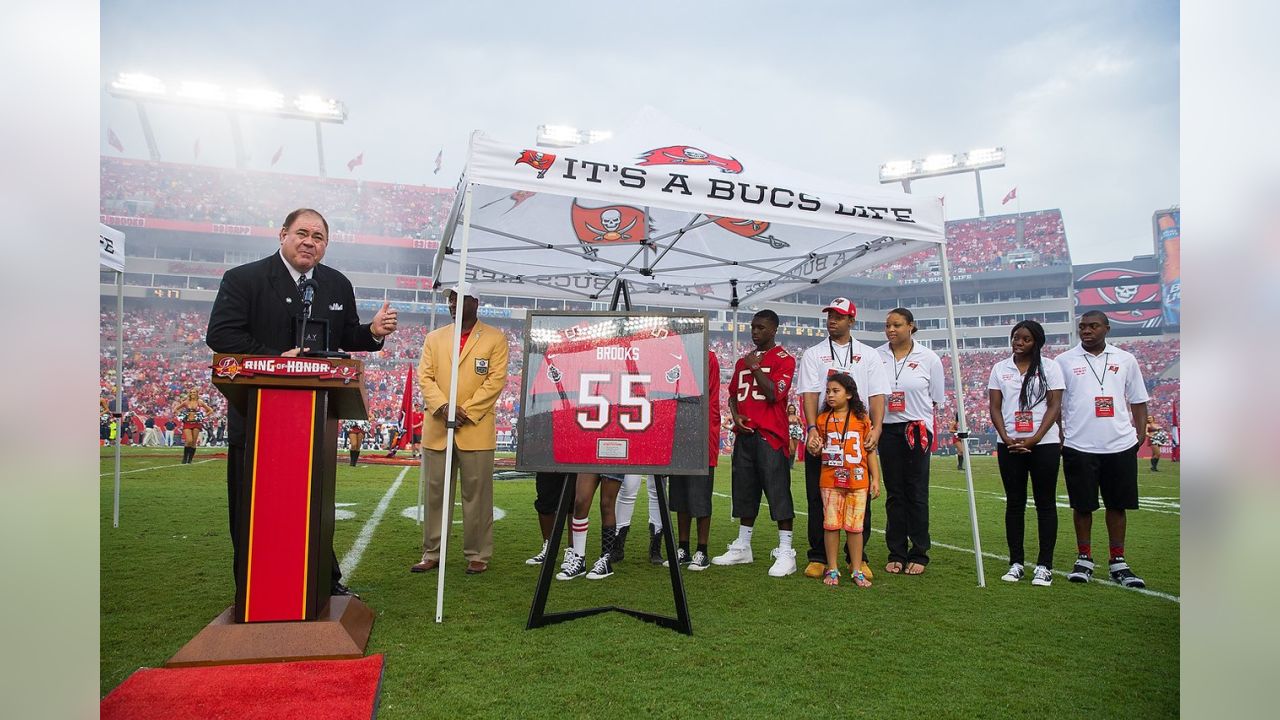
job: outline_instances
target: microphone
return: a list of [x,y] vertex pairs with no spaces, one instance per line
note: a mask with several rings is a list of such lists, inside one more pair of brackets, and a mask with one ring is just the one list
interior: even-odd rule
[[311,314],[311,309],[317,287],[317,284],[314,278],[308,278],[301,284],[302,292],[303,313],[306,318],[310,318]]

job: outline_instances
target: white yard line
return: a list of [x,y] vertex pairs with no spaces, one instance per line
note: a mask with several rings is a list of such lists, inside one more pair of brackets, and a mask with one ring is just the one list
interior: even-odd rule
[[[165,465],[121,471],[121,475],[125,474],[149,471],[176,467],[180,467],[183,463],[175,464]],[[216,458],[211,458],[199,461],[194,461],[189,464],[202,464],[214,461]],[[104,473],[100,473],[100,477],[114,476],[114,470]]]
[[[1108,580],[1099,580],[1097,584],[1105,586],[1158,598],[1180,604],[1180,597],[1169,594],[1143,588],[1127,588],[1112,582]],[[931,546],[971,554],[975,554],[973,549],[942,543],[931,539]],[[1009,557],[983,551],[982,556],[988,558],[1009,562]],[[1067,573],[1054,569],[1053,574],[1065,578]],[[714,492],[719,497],[729,498],[730,496],[724,493]],[[883,534],[885,532],[877,528],[872,528],[873,533]],[[797,510],[796,515],[806,515],[808,514]],[[946,489],[957,489],[944,486],[930,486],[934,487],[942,487]],[[767,505],[767,500],[762,498],[761,503]]]
[[348,578],[353,574],[370,542],[376,528],[379,524],[387,509],[391,500],[400,486],[403,479],[411,466],[406,466],[401,471],[389,489],[384,495],[370,517],[362,528],[358,536],[350,549],[342,559],[340,565],[344,578]]
[[[1180,503],[1166,502],[1170,498],[1156,497],[1139,497],[1140,507],[1138,512],[1147,512],[1161,514],[1180,515],[1180,511],[1157,508],[1180,507]],[[975,494],[993,497],[1001,502],[1005,502],[1008,498],[1002,493],[980,490],[974,490]],[[968,492],[965,488],[931,484],[930,488],[962,492]],[[1059,501],[1055,503],[1058,508],[1070,509],[1069,503],[1061,502],[1065,495],[1058,495]],[[1146,504],[1142,505],[1145,500]]]

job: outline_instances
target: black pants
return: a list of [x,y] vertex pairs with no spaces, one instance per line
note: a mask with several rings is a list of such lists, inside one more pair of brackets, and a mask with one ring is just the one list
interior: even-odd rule
[[[241,552],[237,530],[237,501],[241,493],[245,491],[243,471],[244,467],[245,449],[243,445],[228,445],[227,486],[229,525],[233,548],[233,577],[235,577],[236,569],[239,565]],[[331,589],[340,583],[342,573],[336,555],[331,549],[332,568],[331,573]]]
[[[823,522],[823,507],[819,483],[822,465],[820,456],[814,456],[806,451],[804,455],[805,459],[805,473],[808,520],[807,531],[809,546],[807,554],[808,562],[818,562],[826,565],[826,557]],[[872,503],[868,495],[863,528],[863,554],[862,561],[867,562],[866,550],[871,534],[871,525]],[[846,561],[850,561],[846,544],[844,551]]]
[[884,424],[877,451],[881,460],[882,483],[886,496],[886,525],[885,534],[889,562],[928,564],[930,546],[928,497],[932,435],[926,433],[925,441],[913,448],[908,445],[906,433],[907,423]]
[[1002,442],[997,447],[998,464],[1007,500],[1005,516],[1006,534],[1011,563],[1024,564],[1025,511],[1027,502],[1027,482],[1029,474],[1037,517],[1039,547],[1037,563],[1051,569],[1057,534],[1056,492],[1061,446],[1057,444],[1036,444],[1030,453],[1011,453]]

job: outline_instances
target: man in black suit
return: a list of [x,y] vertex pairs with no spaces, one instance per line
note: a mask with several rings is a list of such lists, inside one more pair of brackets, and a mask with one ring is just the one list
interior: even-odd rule
[[[328,224],[318,211],[304,208],[289,213],[279,233],[280,251],[260,260],[237,267],[224,274],[210,315],[206,343],[214,352],[293,356],[311,348],[295,347],[296,332],[303,305],[302,284],[309,279],[315,282],[311,318],[329,320],[328,349],[379,351],[386,337],[397,329],[397,313],[385,302],[370,324],[360,324],[352,283],[339,271],[319,264],[328,245]],[[241,551],[236,542],[235,499],[244,486],[243,469],[246,437],[245,418],[229,406],[227,484],[229,513],[234,555],[233,573]],[[332,595],[352,594],[340,581],[341,571],[334,553],[331,587]]]

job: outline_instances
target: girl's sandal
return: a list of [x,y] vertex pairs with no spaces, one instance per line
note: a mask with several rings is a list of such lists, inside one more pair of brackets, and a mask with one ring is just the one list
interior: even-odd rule
[[867,579],[863,573],[859,571],[852,576],[854,583],[861,588],[867,588],[872,586],[871,581]]
[[834,587],[839,585],[840,574],[838,570],[833,569],[825,572],[823,581],[825,585]]

